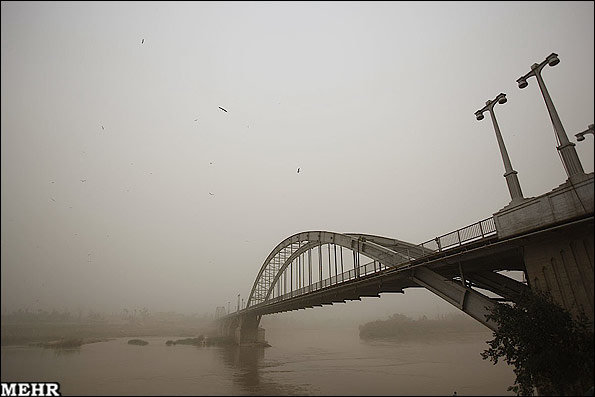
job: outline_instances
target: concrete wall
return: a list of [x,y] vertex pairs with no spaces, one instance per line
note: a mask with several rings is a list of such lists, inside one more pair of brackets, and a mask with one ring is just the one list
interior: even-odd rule
[[556,303],[565,308],[575,315],[582,310],[590,320],[594,321],[594,263],[594,233],[590,226],[559,236],[554,236],[524,247],[524,258],[529,286],[533,289],[550,291]]
[[527,199],[520,204],[506,207],[494,214],[495,223],[499,238],[504,238],[537,229],[567,220],[584,216],[594,212],[594,173],[586,174],[582,181],[574,183],[566,182],[549,192],[540,196]]

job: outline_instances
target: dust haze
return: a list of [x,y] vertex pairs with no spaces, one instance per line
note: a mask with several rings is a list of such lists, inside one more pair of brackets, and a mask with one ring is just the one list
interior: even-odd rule
[[[238,294],[247,299],[261,264],[276,245],[290,235],[311,229],[387,236],[416,244],[491,216],[510,201],[498,147],[490,120],[476,121],[473,113],[500,92],[507,93],[508,103],[495,109],[503,136],[526,198],[554,189],[566,179],[545,105],[535,81],[520,91],[515,80],[555,51],[561,64],[544,69],[544,80],[586,172],[593,172],[593,136],[577,143],[573,136],[594,122],[594,35],[593,2],[276,2],[148,2],[121,3],[1,2],[1,313],[20,309],[116,312],[144,308],[154,312],[214,314],[216,306],[236,308]],[[401,313],[415,317],[453,312],[457,309],[421,289],[277,316],[297,321],[358,323]]]

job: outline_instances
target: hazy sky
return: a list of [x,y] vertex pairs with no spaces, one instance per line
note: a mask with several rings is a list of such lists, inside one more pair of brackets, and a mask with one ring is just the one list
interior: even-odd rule
[[[305,230],[370,233],[418,243],[489,217],[510,202],[501,158],[489,116],[479,123],[473,113],[502,91],[509,101],[495,108],[500,128],[526,198],[547,192],[566,180],[547,110],[534,77],[523,91],[515,81],[552,52],[559,54],[560,63],[542,74],[569,137],[574,143],[586,172],[593,172],[593,135],[578,143],[573,136],[594,122],[594,2],[524,2],[94,2],[1,2],[1,305],[4,312],[20,308],[118,311],[125,307],[147,307],[152,311],[207,312],[249,293],[262,262],[282,239]],[[351,304],[342,308],[383,307],[387,312],[424,310],[439,306],[425,290]]]

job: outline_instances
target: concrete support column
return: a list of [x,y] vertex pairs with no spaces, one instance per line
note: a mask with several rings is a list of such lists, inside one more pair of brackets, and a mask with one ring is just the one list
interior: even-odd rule
[[259,327],[260,316],[252,315],[247,315],[240,316],[239,324],[235,331],[234,338],[237,344],[241,345],[248,344],[254,344],[265,343],[265,330]]
[[529,285],[534,290],[548,291],[558,305],[576,315],[583,311],[592,323],[594,319],[594,266],[593,262],[594,254],[594,233],[591,224],[578,229],[552,236],[524,247],[524,257]]

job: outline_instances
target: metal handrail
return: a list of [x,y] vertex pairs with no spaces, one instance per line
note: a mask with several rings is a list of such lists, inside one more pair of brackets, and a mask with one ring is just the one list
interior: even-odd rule
[[418,245],[423,249],[426,249],[440,252],[444,250],[482,239],[496,234],[496,229],[494,219],[495,218],[491,217],[480,221],[446,234],[439,236]]

